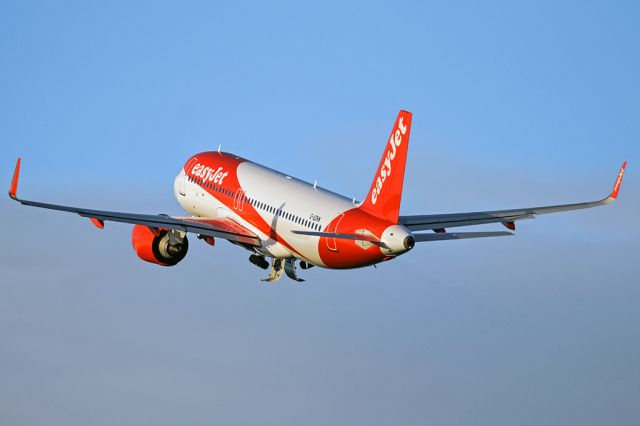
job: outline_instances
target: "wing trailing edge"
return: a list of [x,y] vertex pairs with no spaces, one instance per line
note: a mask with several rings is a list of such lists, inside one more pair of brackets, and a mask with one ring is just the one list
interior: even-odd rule
[[579,203],[524,208],[508,210],[501,210],[478,212],[444,214],[399,216],[399,223],[405,226],[412,231],[429,230],[434,230],[446,228],[478,225],[492,223],[502,223],[510,229],[515,228],[515,220],[534,219],[537,215],[597,207],[614,202],[618,197],[627,162],[625,161],[622,165],[616,179],[613,189],[609,195],[601,200]]

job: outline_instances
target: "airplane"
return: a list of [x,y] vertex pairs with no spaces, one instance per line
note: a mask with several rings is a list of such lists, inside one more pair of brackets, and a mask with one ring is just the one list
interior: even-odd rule
[[[305,281],[298,276],[297,267],[308,269],[314,266],[333,269],[360,268],[388,261],[408,252],[419,242],[425,242],[514,235],[516,221],[535,218],[539,215],[602,206],[612,202],[617,198],[627,161],[622,165],[610,195],[598,201],[538,207],[464,213],[420,215],[399,215],[412,118],[411,112],[401,110],[397,117],[366,198],[360,202],[298,179],[227,152],[215,151],[199,153],[187,159],[174,181],[174,194],[179,204],[190,216],[176,216],[112,212],[52,204],[18,198],[17,193],[21,159],[17,161],[9,192],[10,198],[24,205],[75,213],[90,220],[96,227],[103,229],[106,220],[133,224],[132,245],[137,255],[144,261],[163,266],[173,266],[184,260],[189,247],[188,232],[212,246],[218,237],[250,251],[249,261],[260,268],[271,270],[265,282],[273,282],[285,275],[297,282]],[[448,232],[450,228],[500,223],[510,231]]]

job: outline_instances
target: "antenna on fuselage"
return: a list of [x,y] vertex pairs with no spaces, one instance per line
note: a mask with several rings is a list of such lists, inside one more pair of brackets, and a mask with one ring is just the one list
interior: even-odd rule
[[315,189],[313,190],[317,190],[317,178],[314,182],[313,188]]
[[219,144],[217,152],[220,154],[221,154],[221,144]]

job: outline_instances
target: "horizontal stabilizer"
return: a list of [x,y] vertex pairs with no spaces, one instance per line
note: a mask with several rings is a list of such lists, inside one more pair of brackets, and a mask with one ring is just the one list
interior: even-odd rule
[[504,231],[497,232],[470,232],[448,233],[435,233],[413,234],[416,242],[427,242],[432,241],[451,240],[460,239],[477,238],[486,237],[509,236],[513,235],[513,233]]
[[330,232],[318,232],[314,231],[294,230],[292,233],[300,235],[315,236],[320,237],[342,239],[358,241],[366,241],[371,243],[383,247],[387,246],[383,243],[382,243],[380,239],[374,236],[359,234],[334,233]]

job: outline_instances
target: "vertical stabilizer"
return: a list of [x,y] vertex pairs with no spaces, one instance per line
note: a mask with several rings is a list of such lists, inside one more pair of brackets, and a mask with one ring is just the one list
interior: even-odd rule
[[395,122],[391,135],[387,143],[367,197],[360,206],[361,209],[373,215],[397,224],[399,214],[406,161],[407,156],[412,114],[406,111],[400,111]]

